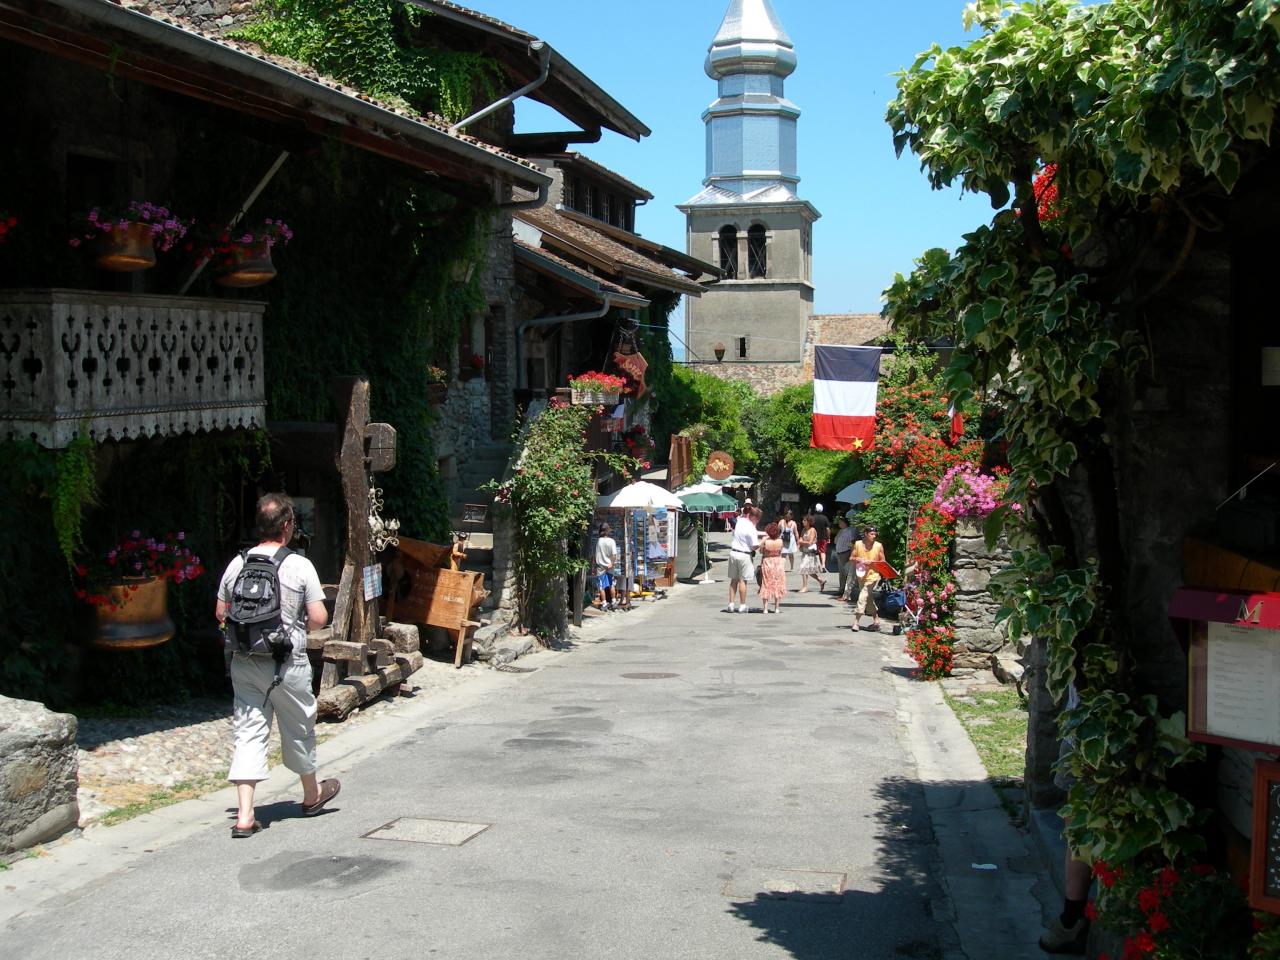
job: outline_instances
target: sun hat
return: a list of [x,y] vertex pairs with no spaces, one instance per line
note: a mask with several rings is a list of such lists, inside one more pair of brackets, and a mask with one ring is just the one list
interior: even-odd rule
[[822,503],[818,503],[814,505],[814,512],[818,513],[822,513],[824,509]]

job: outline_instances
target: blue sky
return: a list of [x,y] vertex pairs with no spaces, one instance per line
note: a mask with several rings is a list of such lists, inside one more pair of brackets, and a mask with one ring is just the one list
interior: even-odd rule
[[[911,154],[896,160],[884,112],[895,91],[893,76],[933,42],[947,46],[966,42],[961,19],[966,0],[911,0],[907,3],[873,3],[866,0],[773,0],[773,6],[796,46],[800,66],[787,82],[787,96],[803,110],[799,130],[800,194],[823,212],[814,237],[815,312],[879,312],[881,291],[923,251],[932,246],[955,247],[961,235],[991,217],[985,198],[961,195],[958,190],[932,191]],[[544,38],[654,131],[639,143],[606,131],[602,142],[582,148],[588,156],[648,188],[656,198],[637,212],[638,232],[683,251],[684,218],[674,207],[699,191],[706,166],[702,111],[715,98],[715,83],[703,73],[704,57],[728,6],[728,0],[646,0],[636,3],[571,0],[463,0],[467,5]],[[517,112],[517,130],[565,129],[565,122],[543,106],[523,101]]]

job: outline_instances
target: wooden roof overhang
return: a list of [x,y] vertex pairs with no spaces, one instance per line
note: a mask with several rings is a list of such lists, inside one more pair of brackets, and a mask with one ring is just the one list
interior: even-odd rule
[[636,292],[596,277],[585,271],[546,252],[517,241],[513,248],[516,261],[545,276],[577,297],[583,297],[597,303],[603,303],[607,297],[612,305],[628,309],[640,309],[649,305],[650,301]]
[[325,78],[309,76],[268,59],[103,0],[0,0],[0,38],[245,114],[304,129],[443,177],[470,183],[508,182],[524,189],[537,190],[551,179],[527,163],[442,128],[396,111]]
[[[549,74],[546,82],[527,96],[550,107],[591,134],[588,141],[596,139],[602,127],[638,141],[652,132],[647,126],[552,47]],[[436,15],[456,31],[469,34],[469,42],[501,63],[517,86],[529,83],[539,75],[539,63],[529,52],[529,44],[539,38],[504,22],[445,0],[407,0],[417,6]],[[583,137],[570,134],[541,134],[548,142],[584,142]]]

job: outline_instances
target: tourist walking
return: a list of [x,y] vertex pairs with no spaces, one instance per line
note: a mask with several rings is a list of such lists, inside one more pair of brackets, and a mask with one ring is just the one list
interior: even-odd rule
[[839,579],[838,595],[843,599],[848,599],[850,565],[850,557],[856,533],[845,516],[837,516],[837,531],[834,542],[834,547],[838,563]]
[[827,566],[827,552],[830,540],[830,522],[824,512],[823,504],[818,503],[813,506],[812,515],[813,525],[816,533],[818,553],[822,569],[825,573]]
[[611,536],[611,526],[606,523],[601,525],[595,553],[595,561],[597,573],[597,601],[601,610],[614,610],[616,605],[615,589],[617,581],[615,574],[618,552],[616,541]]
[[278,666],[272,656],[245,653],[235,635],[226,637],[234,699],[233,717],[234,755],[227,778],[237,786],[238,813],[231,837],[248,838],[262,828],[255,817],[254,798],[256,784],[269,776],[268,741],[274,715],[280,735],[284,767],[300,776],[303,792],[302,815],[315,815],[340,792],[338,779],[317,780],[315,725],[318,704],[312,689],[312,671],[307,650],[306,630],[322,628],[329,619],[317,570],[308,559],[287,549],[297,528],[292,500],[284,494],[267,494],[257,502],[255,521],[258,544],[233,558],[225,570],[218,589],[215,614],[220,627],[235,632],[227,623],[236,581],[248,557],[266,557],[274,561],[280,599],[280,627],[288,637],[290,651]]
[[782,559],[783,547],[780,523],[774,522],[766,527],[764,537],[760,543],[762,577],[759,591],[764,612],[778,614],[780,602],[787,592],[786,577]]
[[819,556],[817,544],[817,533],[811,516],[806,515],[803,521],[804,529],[799,542],[801,560],[799,572],[801,576],[801,587],[798,592],[803,593],[808,592],[808,578],[812,577],[818,584],[819,593],[825,589],[825,582],[824,571]]
[[795,558],[799,551],[798,544],[800,533],[792,511],[789,507],[779,523],[781,539],[783,543],[783,554],[787,560],[787,567],[789,571],[794,569]]
[[744,506],[743,511],[735,525],[728,564],[729,600],[726,612],[748,613],[747,594],[747,584],[754,581],[755,574],[753,558],[759,543],[759,535],[756,524],[762,515],[760,509]]
[[886,561],[883,546],[876,541],[877,531],[875,525],[868,525],[863,528],[863,538],[854,544],[851,556],[857,598],[854,607],[852,630],[859,631],[861,618],[865,612],[869,612],[873,619],[870,629],[876,630],[880,629],[879,614],[873,595],[873,588],[881,579],[881,575],[873,568],[872,564]]

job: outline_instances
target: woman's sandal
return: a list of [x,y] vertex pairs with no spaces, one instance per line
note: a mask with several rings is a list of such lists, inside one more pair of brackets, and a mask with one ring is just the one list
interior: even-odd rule
[[231,837],[237,839],[250,837],[262,829],[262,825],[255,820],[250,827],[241,827],[238,823],[233,825],[231,829]]
[[340,781],[335,778],[323,780],[320,784],[320,795],[316,802],[309,805],[304,803],[302,807],[303,816],[314,816],[321,812],[324,806],[330,801],[337,796],[341,788]]

